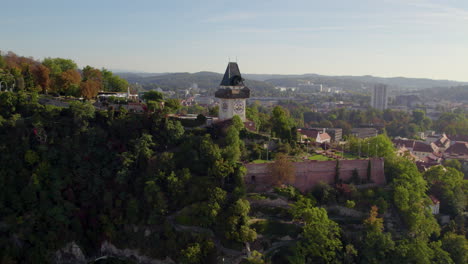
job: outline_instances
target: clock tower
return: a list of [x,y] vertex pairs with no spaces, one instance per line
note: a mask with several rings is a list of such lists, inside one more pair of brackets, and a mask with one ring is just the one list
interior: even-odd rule
[[231,119],[234,115],[238,115],[242,121],[246,121],[245,113],[246,103],[246,99],[250,97],[250,89],[244,85],[244,80],[241,75],[238,65],[234,62],[229,62],[226,71],[220,84],[220,88],[216,91],[215,96],[220,99],[219,112],[219,120],[224,120]]

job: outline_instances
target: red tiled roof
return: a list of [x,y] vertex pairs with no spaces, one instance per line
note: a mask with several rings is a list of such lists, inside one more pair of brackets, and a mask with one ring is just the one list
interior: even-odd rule
[[431,144],[422,143],[424,142],[415,141],[414,148],[413,146],[413,151],[419,152],[423,152],[432,153],[434,152],[436,147],[435,144],[431,143]]
[[319,131],[314,129],[298,129],[298,132],[303,135],[308,136],[306,137],[316,139],[318,134],[319,134]]
[[431,195],[429,195],[429,197],[433,203],[433,204],[437,204],[441,202],[435,197],[436,196]]
[[448,137],[450,140],[459,142],[460,141],[464,142],[468,142],[468,136],[458,135],[449,135]]
[[456,143],[449,147],[445,152],[451,154],[458,154],[468,155],[468,143],[464,142],[456,142]]
[[450,140],[444,133],[439,139],[434,142],[438,147],[442,147],[446,148],[450,146]]
[[326,133],[321,133],[319,134],[322,141],[324,140],[331,139],[330,135],[329,134],[325,132]]
[[394,139],[393,141],[394,145],[399,146],[403,146],[407,148],[413,148],[415,143],[415,140],[401,139]]

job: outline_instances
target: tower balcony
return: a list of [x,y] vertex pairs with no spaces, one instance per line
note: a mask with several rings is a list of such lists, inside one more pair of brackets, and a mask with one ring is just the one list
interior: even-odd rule
[[223,86],[220,86],[222,87],[215,92],[215,97],[219,98],[228,99],[245,99],[250,97],[250,89],[246,87],[242,88],[234,87],[236,88],[228,88],[230,87],[223,88]]

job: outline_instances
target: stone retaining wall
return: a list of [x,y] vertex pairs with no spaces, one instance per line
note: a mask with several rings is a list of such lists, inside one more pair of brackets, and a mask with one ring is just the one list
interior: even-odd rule
[[[321,181],[330,184],[335,183],[336,167],[337,163],[335,160],[331,161],[312,161],[296,162],[293,163],[296,170],[294,182],[287,183],[294,186],[304,193],[309,190],[314,186]],[[381,186],[386,184],[384,173],[384,158],[372,158],[374,159],[350,160],[339,160],[340,173],[340,179],[344,182],[349,181],[355,169],[357,170],[359,178],[363,180],[367,180],[369,161],[371,166],[371,182],[376,185]],[[246,164],[247,172],[245,179],[246,185],[248,185],[257,191],[263,191],[272,187],[272,180],[268,171],[268,163],[262,164]]]

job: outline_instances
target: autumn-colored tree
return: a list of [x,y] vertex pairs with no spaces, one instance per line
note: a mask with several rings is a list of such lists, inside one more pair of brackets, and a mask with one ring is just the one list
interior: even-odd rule
[[68,94],[70,89],[74,86],[78,86],[79,85],[81,80],[81,76],[79,72],[77,70],[73,69],[69,69],[61,73],[60,77],[57,80],[57,84],[60,92],[62,92]]
[[368,218],[364,220],[364,224],[369,231],[382,232],[383,230],[383,220],[382,218],[378,218],[378,209],[376,205],[372,206]]
[[83,79],[84,81],[88,80],[92,80],[100,83],[100,85],[102,85],[103,79],[102,72],[98,69],[92,67],[88,65],[89,66],[84,67],[82,71],[83,75]]
[[289,183],[290,184],[294,183],[295,179],[295,168],[293,164],[288,156],[282,153],[277,153],[276,157],[274,162],[269,164],[268,168],[273,184],[278,185]]
[[48,88],[50,87],[50,76],[49,78],[50,71],[48,68],[41,64],[39,64],[38,67],[34,68],[33,73],[35,79],[37,83],[41,86],[42,90],[42,92],[46,93]]
[[87,80],[80,83],[80,90],[81,94],[84,98],[88,100],[93,98],[96,97],[100,89],[100,83],[97,82],[93,80]]

